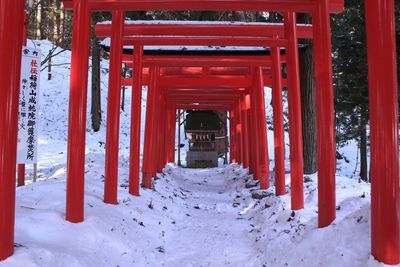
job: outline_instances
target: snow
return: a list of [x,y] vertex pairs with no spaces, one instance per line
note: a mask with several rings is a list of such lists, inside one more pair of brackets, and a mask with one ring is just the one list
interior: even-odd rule
[[[230,46],[181,46],[159,45],[146,45],[145,47],[144,45],[144,50],[148,50],[171,51],[266,51],[267,49],[262,47]],[[101,45],[105,47],[110,47],[111,42],[111,38],[106,37],[108,38],[106,38],[100,42],[100,46]],[[132,49],[132,45],[127,45],[123,47],[125,48],[123,49]]]
[[[254,22],[223,21],[191,21],[161,20],[125,20],[125,24],[138,25],[169,25],[173,24],[178,25],[239,25],[266,26],[271,25],[276,26],[284,26],[283,23]],[[158,50],[169,51],[174,50],[183,51],[264,51],[268,50],[264,47],[253,47],[231,46],[163,46],[159,45],[157,46],[144,46],[144,50]],[[110,47],[111,39],[109,38],[105,38],[100,42],[101,46]],[[99,25],[109,25],[113,22],[109,21],[98,22]],[[312,24],[296,24],[299,26],[303,26],[312,27]],[[124,49],[132,49],[132,46],[124,46]],[[281,50],[285,50],[282,47]]]
[[[168,165],[155,181],[154,190],[141,189],[141,197],[130,196],[127,189],[129,158],[130,91],[127,89],[126,112],[121,112],[121,132],[120,145],[118,205],[111,205],[103,203],[105,124],[97,134],[90,129],[90,114],[87,118],[85,185],[85,219],[83,223],[75,224],[65,221],[66,154],[69,67],[70,51],[65,51],[54,59],[53,75],[54,79],[48,82],[42,74],[42,90],[40,94],[39,153],[39,182],[17,188],[15,240],[16,246],[14,255],[1,263],[0,266],[211,266],[331,266],[372,267],[384,265],[374,260],[370,253],[370,185],[341,175],[337,177],[337,218],[329,227],[317,229],[317,174],[307,176],[305,180],[305,209],[297,211],[290,210],[290,173],[286,174],[287,194],[280,197],[274,196],[274,186],[265,191],[258,190],[258,183],[240,166],[235,164],[212,169],[186,169]],[[102,61],[102,103],[105,107],[108,70],[108,61]],[[37,45],[46,53],[52,45],[46,41],[38,41]],[[272,132],[268,131],[270,156],[273,157]],[[354,169],[354,165],[342,163],[342,171]],[[266,103],[270,103],[270,94],[266,93]],[[257,195],[264,195],[262,199],[252,198]],[[143,94],[143,108],[147,97]],[[103,112],[103,123],[107,115]],[[272,113],[269,106],[266,113]],[[271,162],[271,178],[273,166]]]
[[[282,23],[257,22],[251,22],[229,21],[198,21],[186,20],[182,21],[172,20],[125,20],[125,24],[140,25],[146,24],[149,25],[169,25],[173,24],[178,25],[200,25],[198,24],[205,25],[246,25],[265,26],[269,25],[276,26],[284,26],[284,24]],[[96,23],[100,25],[104,24],[108,25],[112,23],[112,21],[103,21],[98,23]],[[312,27],[312,25],[310,24],[299,24],[299,23],[296,25],[301,26],[305,26]]]

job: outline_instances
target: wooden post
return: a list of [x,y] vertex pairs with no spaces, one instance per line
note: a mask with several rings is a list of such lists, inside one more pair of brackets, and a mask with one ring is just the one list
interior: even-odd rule
[[119,140],[120,116],[121,81],[122,59],[122,38],[124,23],[124,11],[113,11],[112,16],[112,28],[113,30],[111,40],[110,65],[110,72],[108,92],[107,115],[106,144],[105,174],[104,193],[104,202],[111,204],[118,204],[117,196],[118,186],[118,162]]
[[68,125],[68,142],[67,165],[67,185],[66,208],[66,220],[76,223],[84,221],[84,178],[85,156],[86,115],[87,99],[88,66],[90,42],[90,30],[91,20],[88,5],[88,0],[73,1],[74,9],[72,43],[71,75],[70,80],[69,112]]
[[330,17],[328,11],[328,0],[317,0],[317,10],[313,13],[314,47],[316,98],[317,140],[318,160],[318,223],[319,227],[326,227],[336,218],[335,189],[336,157],[336,151],[334,119],[334,99],[333,92],[332,69],[331,39],[330,22]]
[[367,0],[366,5],[366,16],[368,59],[370,114],[371,164],[371,197],[372,255],[379,261],[393,265],[400,264],[400,206],[399,161],[398,96],[397,70],[396,57],[395,15],[394,0]]

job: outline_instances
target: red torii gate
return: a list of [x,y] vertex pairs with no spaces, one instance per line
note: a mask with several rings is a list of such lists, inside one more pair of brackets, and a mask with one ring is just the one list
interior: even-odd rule
[[[123,37],[124,34],[136,34],[140,32],[144,34],[151,34],[155,33],[154,25],[148,25],[144,22],[140,23],[145,26],[145,30],[138,31],[135,27],[129,24],[125,25],[120,14],[114,13],[112,26],[105,24],[97,26],[97,32],[106,36],[111,32],[119,32],[119,40],[113,42],[135,46],[139,50],[138,46],[142,47],[144,39],[150,45],[160,44],[167,45],[176,45],[184,43],[186,45],[215,45],[216,43],[220,45],[231,44],[227,43],[227,38],[232,39],[223,35],[221,31],[214,31],[205,36],[199,36],[200,30],[208,25],[216,26],[209,22],[205,24],[191,24],[184,27],[185,31],[180,31],[176,34],[163,36],[151,37],[153,39],[146,39],[142,36],[127,37]],[[303,208],[304,203],[303,196],[303,172],[301,118],[300,99],[298,68],[298,61],[294,60],[295,64],[289,65],[288,72],[292,76],[290,88],[294,88],[289,91],[289,102],[291,102],[289,112],[291,131],[290,135],[291,143],[291,162],[292,170],[291,174],[292,182],[292,209],[298,209]],[[234,43],[246,46],[262,45],[277,46],[288,46],[288,55],[297,59],[297,37],[295,20],[288,15],[286,27],[282,24],[275,25],[267,24],[265,25],[278,35],[266,39],[260,40],[255,37],[250,38],[247,35],[242,37],[243,33],[237,26],[247,26],[243,24],[238,24],[222,25],[229,33],[238,36]],[[311,29],[310,25],[303,25],[299,27],[301,30],[301,37],[311,37]],[[331,205],[329,214],[321,211],[321,222],[328,217],[334,217],[335,211],[334,205]],[[225,86],[228,81],[218,82],[207,79],[208,84],[201,84],[200,87],[214,86],[217,84]],[[183,64],[182,60],[177,59],[173,60],[164,57],[164,64],[170,65]],[[232,58],[230,61],[220,60],[216,61],[217,57],[215,57],[212,63],[208,63],[218,67],[221,61],[225,65],[230,66],[233,62]],[[191,32],[189,31],[197,32],[197,37],[179,36],[179,34]],[[236,64],[244,65],[244,58],[240,58],[236,57]],[[199,83],[192,80],[187,82],[187,86],[197,86]],[[288,39],[281,38],[286,30],[287,35],[294,41],[288,43]],[[253,166],[248,163],[248,157],[244,155],[244,167]],[[260,136],[266,136],[265,126],[261,126]],[[179,25],[169,24],[167,30],[169,34],[173,28]],[[109,122],[116,122],[114,128],[118,129],[118,119],[110,119]],[[150,180],[151,173],[145,172],[144,180]],[[265,167],[262,167],[263,177],[267,177],[268,173]],[[116,191],[113,190],[112,203],[116,203]],[[265,118],[265,109],[259,109],[260,114]],[[111,60],[120,56],[120,54],[111,54]],[[261,153],[261,161],[265,163],[266,157]],[[200,57],[197,64],[206,64]],[[109,160],[111,165],[118,157],[114,155],[113,160]],[[260,28],[260,24],[253,24],[250,26]],[[258,131],[251,135],[256,139]],[[256,177],[260,177],[257,167],[256,169]],[[112,180],[116,181],[116,173],[114,173]],[[161,43],[161,40],[168,40],[168,43]],[[267,147],[267,144],[261,146],[261,150]],[[263,188],[267,185],[267,182],[262,182]],[[264,64],[268,62],[272,63],[271,59],[267,59]],[[248,151],[244,148],[243,152],[247,155]],[[137,155],[131,155],[131,159],[139,156]],[[117,109],[112,117],[117,116]],[[108,141],[109,144],[118,142],[116,140],[112,142]],[[132,102],[138,106],[140,102]],[[140,69],[140,64],[134,68]],[[116,187],[115,181],[111,186]],[[115,103],[119,97],[115,96]],[[244,132],[246,133],[247,128],[243,128]],[[115,148],[108,151],[116,151]],[[278,165],[284,167],[284,163]],[[152,183],[146,182],[146,186]],[[238,86],[237,80],[234,84]],[[115,132],[112,136],[116,138]],[[256,116],[257,112],[251,115]],[[279,139],[283,142],[283,137]],[[136,139],[135,143],[140,143]],[[262,61],[258,60],[259,65]],[[330,202],[334,203],[333,198]],[[284,170],[278,173],[284,173]],[[279,112],[278,116],[283,113]],[[138,125],[140,121],[135,123]],[[188,64],[193,64],[188,61]]]
[[[180,103],[180,107],[192,107],[195,109],[199,107],[197,104],[201,103],[214,104],[218,103],[223,104],[229,102],[231,107],[234,102],[232,97],[237,99],[244,94],[249,92],[245,88],[253,86],[252,76],[250,76],[251,80],[244,78],[236,79],[235,75],[239,75],[243,76],[243,70],[238,71],[234,71],[234,75],[222,76],[224,79],[211,78],[207,76],[205,78],[201,76],[192,76],[193,72],[190,71],[189,78],[177,78],[175,69],[169,73],[167,69],[163,71],[167,75],[163,78],[160,76],[157,80],[158,87],[163,88],[169,88],[165,93],[165,90],[158,93],[159,94],[166,93],[167,101],[176,104],[179,100],[187,104]],[[254,167],[256,177],[265,177],[262,180],[262,187],[267,188],[268,173],[261,174],[258,167],[258,164],[255,162],[249,166]],[[149,173],[144,170],[145,176],[150,175],[142,182],[146,187],[150,187],[151,183],[151,178],[155,175],[154,171]],[[147,169],[151,157],[147,157],[147,153],[145,151],[144,168]],[[151,118],[148,116],[147,125],[158,118],[158,116]],[[203,68],[204,73],[201,75],[208,75],[211,69],[207,68]],[[152,112],[152,104],[149,100],[148,111],[148,115]],[[232,70],[224,69],[225,74],[232,74]],[[214,57],[214,65],[218,65],[218,57]],[[133,178],[138,185],[138,178],[138,174]],[[219,107],[218,106],[208,106],[208,109]],[[146,125],[146,130],[150,133],[154,131],[150,131]],[[222,106],[222,109],[227,109],[227,106]],[[153,90],[149,92],[153,97]],[[176,89],[179,88],[189,88],[193,89]],[[261,146],[266,143],[261,141]],[[254,113],[251,117],[256,118]],[[266,149],[262,149],[259,151],[266,151]],[[181,63],[186,64],[189,62],[182,62]],[[183,76],[180,72],[178,76]],[[259,116],[261,121],[263,116]],[[282,139],[282,148],[283,146],[283,137]],[[229,110],[233,110],[232,106]],[[161,167],[157,168],[161,171]],[[263,101],[261,106],[264,106]],[[254,154],[257,149],[254,149]],[[163,166],[168,161],[165,161]],[[222,87],[225,89],[218,89]],[[281,110],[280,114],[283,116]],[[146,151],[147,146],[144,147]],[[261,169],[267,169],[265,167]],[[173,76],[168,76],[172,74]]]
[[[329,211],[334,204],[335,146],[334,140],[332,80],[329,12],[340,12],[344,3],[339,0],[330,1],[324,0],[253,0],[249,1],[237,0],[174,1],[160,0],[120,0],[111,2],[107,0],[74,0],[73,5],[75,13],[74,21],[69,128],[67,202],[76,201],[78,205],[83,207],[83,198],[76,198],[71,192],[83,197],[84,155],[88,57],[88,47],[90,32],[90,12],[96,10],[202,10],[211,8],[218,11],[227,10],[252,10],[291,12],[286,21],[294,20],[294,12],[309,12],[313,14],[313,29],[315,56],[318,141],[319,181],[319,198],[328,193],[333,202],[319,203],[321,211]],[[389,264],[396,264],[400,262],[400,211],[397,82],[396,68],[394,23],[394,0],[367,0],[366,5],[368,56],[369,62],[370,109],[371,115],[371,168],[372,252],[375,258]],[[19,81],[20,53],[22,42],[23,0],[3,0],[0,9],[0,53],[3,63],[0,67],[0,91],[1,95],[0,102],[0,177],[0,259],[4,259],[12,254],[13,246],[15,191],[15,172]],[[83,221],[83,210],[75,210],[67,205],[67,219],[76,222]],[[288,60],[289,73],[291,68],[296,69],[295,57],[289,55]],[[320,227],[329,224],[334,217],[334,210],[332,216],[326,216],[326,221],[319,221]],[[116,70],[122,61],[114,61],[112,68]],[[120,80],[118,76],[110,73],[112,82]],[[121,37],[121,31],[114,31],[112,36]],[[293,34],[287,43],[293,45]],[[134,95],[140,94],[134,90]],[[115,11],[120,14],[124,12]]]

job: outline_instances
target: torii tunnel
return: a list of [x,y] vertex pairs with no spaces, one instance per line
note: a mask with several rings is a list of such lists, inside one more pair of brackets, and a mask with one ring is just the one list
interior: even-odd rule
[[[76,223],[84,221],[84,176],[86,113],[89,47],[91,11],[112,11],[112,25],[101,24],[96,27],[96,35],[111,38],[109,90],[108,95],[104,202],[117,205],[119,120],[120,86],[132,85],[131,142],[129,192],[137,197],[140,192],[140,129],[142,84],[148,86],[145,133],[142,170],[142,187],[152,188],[152,178],[169,162],[174,161],[175,124],[176,109],[225,110],[230,114],[230,159],[248,169],[259,182],[262,189],[269,188],[269,167],[264,102],[264,86],[272,87],[274,116],[275,174],[276,195],[285,194],[282,98],[282,86],[287,86],[288,92],[291,182],[291,208],[295,211],[304,207],[302,132],[298,53],[298,38],[313,38],[315,57],[318,164],[318,227],[328,226],[335,218],[335,185],[336,157],[333,96],[330,14],[343,11],[343,0],[174,0],[64,0],[64,6],[74,10],[68,134],[67,189],[66,220]],[[371,153],[371,186],[372,254],[378,260],[388,264],[400,264],[400,207],[397,73],[394,22],[394,0],[366,0],[367,40],[368,49]],[[24,12],[24,0],[1,0],[0,13],[0,84],[0,261],[14,254],[15,180],[19,82]],[[124,11],[168,10],[261,11],[280,12],[284,14],[284,24],[209,23],[199,24],[182,23],[170,24],[124,24]],[[252,56],[236,55],[223,56],[213,55],[145,55],[143,47],[148,45],[268,47],[269,54]],[[296,25],[296,13],[312,13],[312,25]],[[120,75],[123,61],[133,68],[133,79],[122,79]],[[123,46],[131,46],[133,55],[123,56]],[[282,62],[287,66],[287,79],[281,78]],[[280,50],[285,49],[285,55],[281,55]]]

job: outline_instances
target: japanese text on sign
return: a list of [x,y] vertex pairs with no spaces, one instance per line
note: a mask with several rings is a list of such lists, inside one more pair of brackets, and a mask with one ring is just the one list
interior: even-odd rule
[[18,152],[17,163],[37,163],[37,128],[39,87],[40,75],[40,51],[36,49],[32,48],[23,47],[22,51],[21,74],[19,106],[18,137]]

